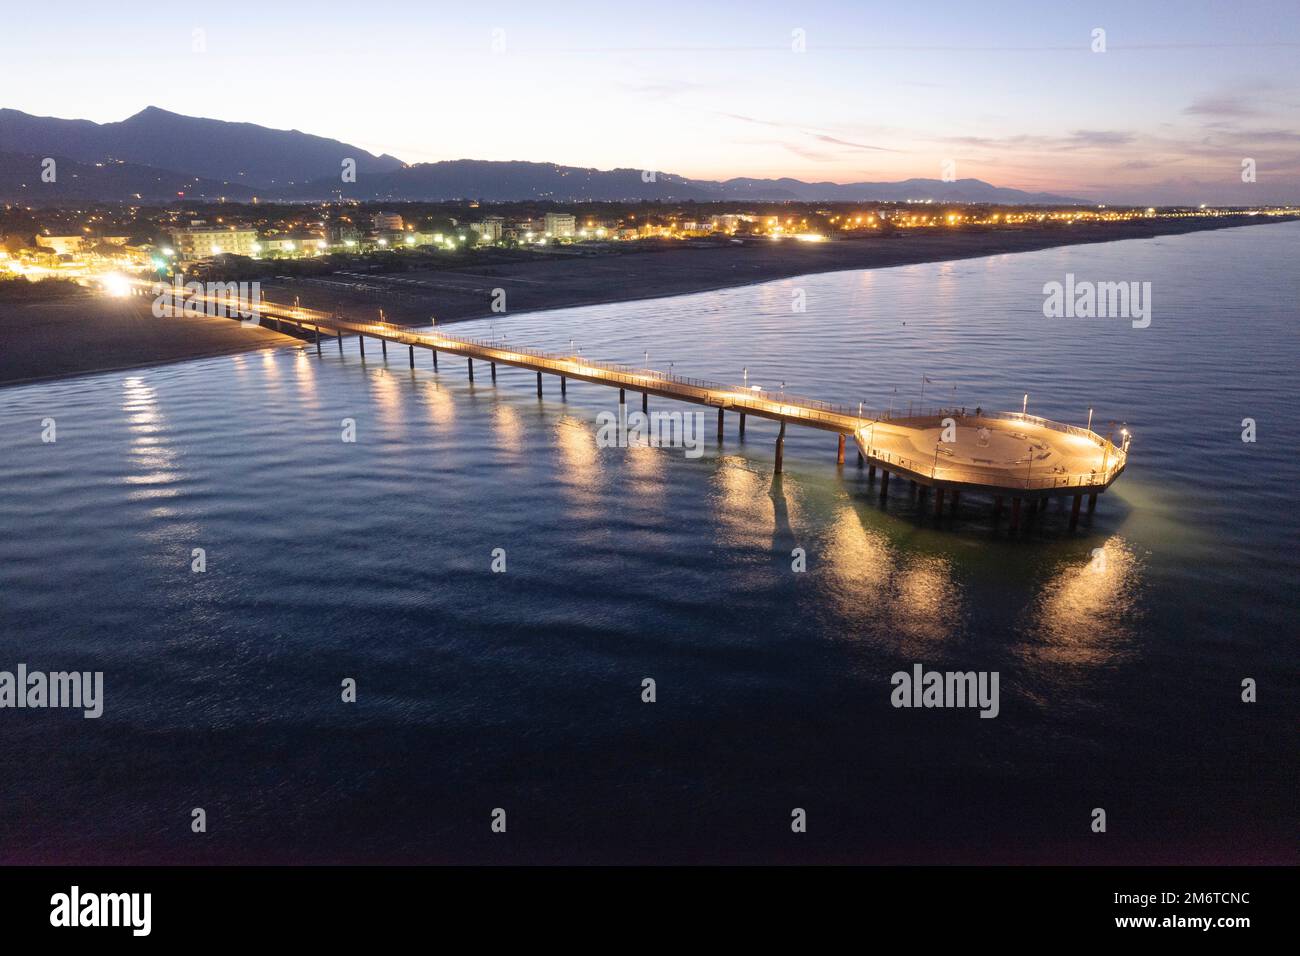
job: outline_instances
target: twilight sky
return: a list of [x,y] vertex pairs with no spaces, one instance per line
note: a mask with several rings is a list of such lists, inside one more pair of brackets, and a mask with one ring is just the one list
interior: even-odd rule
[[[153,2],[68,0],[38,15],[7,18],[0,45],[8,79],[0,105],[39,114],[112,122],[152,104],[182,113],[316,132],[412,162],[462,158],[539,160],[584,166],[656,169],[701,178],[786,176],[839,182],[940,177],[944,160],[955,161],[957,177],[1116,202],[1272,202],[1300,200],[1300,4],[1295,0],[1125,0],[1121,2],[770,2],[766,0],[445,3],[434,0]],[[1241,183],[1242,159],[1256,160],[1258,182]],[[1106,30],[1106,53],[1091,52],[1093,28]],[[806,35],[806,53],[791,50],[796,28]],[[194,50],[197,29],[207,49]]]

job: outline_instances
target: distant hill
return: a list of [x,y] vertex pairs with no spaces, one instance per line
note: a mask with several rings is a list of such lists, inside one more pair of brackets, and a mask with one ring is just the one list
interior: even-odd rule
[[[1083,204],[1081,199],[993,186],[980,180],[910,179],[902,182],[810,183],[795,179],[734,178],[724,181],[696,180],[658,171],[652,177],[637,169],[602,170],[537,162],[458,160],[408,165],[389,155],[376,156],[344,142],[299,132],[187,116],[149,107],[121,122],[104,123],[33,116],[16,110],[0,108],[0,151],[11,155],[64,157],[82,165],[60,186],[69,192],[44,191],[41,196],[131,201],[137,192],[146,198],[168,198],[184,188],[187,195],[301,201],[341,197],[366,200],[599,201],[641,200],[750,201],[906,201]],[[26,160],[13,160],[0,167],[0,197],[31,197],[32,172]],[[356,160],[357,182],[342,183],[341,164],[346,157]]]
[[529,199],[564,201],[607,201],[647,199],[712,201],[727,200],[777,201],[928,201],[1055,204],[1082,204],[1086,201],[1064,196],[997,187],[977,179],[956,180],[910,179],[902,182],[808,183],[794,179],[732,179],[724,181],[695,180],[660,172],[649,182],[639,169],[604,170],[521,161],[456,160],[412,165],[392,172],[358,177],[356,184],[342,184],[337,176],[298,186],[291,193],[304,200],[334,197],[382,200],[432,200],[475,199],[485,201],[505,201]]
[[66,157],[85,163],[119,161],[181,172],[196,177],[241,184],[263,191],[330,176],[339,178],[343,158],[355,158],[359,176],[389,172],[402,167],[402,161],[388,155],[376,157],[360,148],[342,142],[296,131],[275,130],[249,123],[239,123],[185,116],[151,106],[121,122],[100,124],[87,121],[33,116],[13,109],[0,109],[0,150]]
[[1011,188],[994,186],[981,180],[970,178],[951,181],[915,178],[897,182],[862,182],[838,184],[828,182],[808,183],[794,179],[747,179],[738,178],[712,184],[726,193],[728,198],[779,199],[785,198],[804,201],[858,201],[867,200],[892,201],[921,200],[1023,204],[1088,204],[1085,200],[1054,194],[1028,192]]
[[113,162],[98,166],[55,155],[55,182],[42,181],[42,162],[48,155],[0,152],[0,201],[39,202],[85,199],[160,202],[177,199],[183,191],[185,198],[204,199],[225,198],[234,201],[249,201],[255,192],[247,187],[131,163]]

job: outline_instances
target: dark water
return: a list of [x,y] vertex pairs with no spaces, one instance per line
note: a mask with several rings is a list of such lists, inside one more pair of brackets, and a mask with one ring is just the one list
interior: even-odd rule
[[[293,348],[0,391],[0,668],[103,670],[107,704],[98,721],[65,711],[0,710],[0,857],[8,861],[632,861],[1295,861],[1297,610],[1297,271],[1300,225],[1284,224],[944,264],[817,276],[689,297],[472,322],[454,330],[635,362],[706,377],[754,382],[869,407],[927,397],[1011,410],[1028,391],[1031,412],[1104,430],[1113,419],[1134,432],[1129,470],[1074,535],[1055,510],[1012,541],[979,499],[937,526],[896,483],[884,507],[853,462],[837,471],[833,436],[796,429],[788,435],[785,476],[772,479],[773,425],[751,419],[743,445],[730,418],[725,441],[694,461],[672,449],[595,447],[595,415],[614,408],[614,392],[581,383],[538,402],[529,373],[481,369],[471,387],[461,361],[409,371],[406,354]],[[914,664],[1000,673],[1000,715],[890,707],[890,674]],[[1153,323],[1042,317],[1043,282],[1082,279],[1152,281]],[[791,808],[807,809],[809,833],[790,833]],[[207,810],[208,833],[190,832],[191,808]],[[489,832],[494,807],[507,809],[508,833]],[[1089,832],[1093,807],[1107,809],[1107,833]],[[1240,702],[1242,678],[1258,681],[1258,703]],[[340,702],[340,681],[355,678],[360,701]],[[340,419],[357,420],[357,443],[340,441]],[[806,549],[808,572],[791,572],[791,549]],[[45,417],[57,419],[57,443],[39,441]],[[506,549],[507,573],[490,572],[492,549]],[[1244,417],[1257,420],[1258,442],[1240,441]],[[657,703],[640,702],[644,677],[657,681]],[[206,548],[207,572],[189,570],[194,547]],[[808,311],[791,314],[791,291],[802,288]]]

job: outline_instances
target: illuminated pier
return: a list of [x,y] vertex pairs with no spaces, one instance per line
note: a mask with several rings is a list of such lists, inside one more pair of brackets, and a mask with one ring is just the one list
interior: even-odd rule
[[[996,517],[1010,501],[1010,530],[1018,530],[1024,506],[1034,513],[1051,498],[1072,498],[1070,529],[1076,528],[1084,497],[1091,514],[1098,498],[1125,469],[1130,438],[1127,429],[1106,438],[1088,429],[1058,423],[1021,412],[991,412],[948,409],[871,414],[810,398],[748,386],[727,385],[658,371],[435,332],[417,332],[385,322],[359,322],[326,312],[262,301],[253,308],[260,320],[285,332],[287,326],[314,343],[319,354],[322,336],[336,338],[341,352],[343,336],[358,335],[363,358],[365,337],[379,339],[385,357],[388,343],[407,346],[410,366],[415,367],[415,349],[428,349],[436,372],[439,352],[465,358],[471,382],[476,361],[489,363],[494,383],[498,364],[536,372],[537,395],[543,396],[543,374],[557,376],[563,396],[570,379],[619,389],[619,404],[625,404],[627,391],[641,392],[643,412],[652,396],[717,408],[718,439],[723,438],[726,412],[737,414],[740,437],[750,414],[780,423],[775,450],[775,472],[782,472],[786,425],[800,425],[838,434],[837,463],[843,465],[846,439],[852,436],[871,483],[880,471],[880,498],[888,497],[890,476],[908,480],[920,498],[933,493],[935,515],[942,515],[946,501],[954,513],[964,492],[992,496]],[[230,301],[196,296],[192,298],[230,306]]]

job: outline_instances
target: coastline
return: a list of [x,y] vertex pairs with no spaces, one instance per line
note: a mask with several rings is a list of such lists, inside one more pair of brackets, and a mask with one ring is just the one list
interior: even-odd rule
[[[392,291],[351,293],[309,282],[263,281],[265,298],[283,302],[298,296],[303,306],[329,310],[337,307],[361,317],[382,306],[387,321],[410,326],[428,326],[433,315],[441,325],[481,318],[669,297],[740,287],[798,276],[940,262],[1035,251],[1063,246],[1171,236],[1209,230],[1295,221],[1281,216],[1225,220],[1193,219],[988,231],[917,230],[898,236],[874,236],[821,243],[767,242],[699,248],[672,248],[596,256],[570,256],[369,278],[360,280]],[[288,346],[302,341],[263,327],[246,328],[231,320],[194,317],[155,319],[145,298],[113,299],[78,297],[44,303],[0,303],[0,388]],[[507,311],[495,314],[491,307],[494,289],[505,289]]]

